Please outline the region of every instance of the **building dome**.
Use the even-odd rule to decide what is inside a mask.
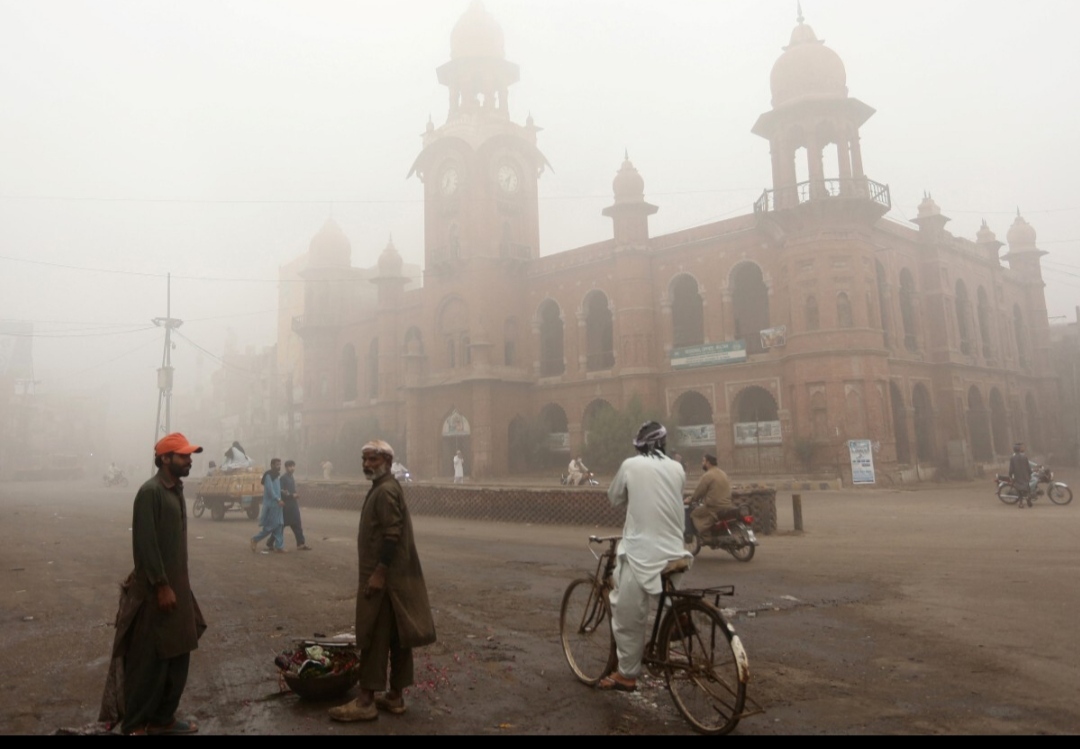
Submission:
[[[1036,241],[1036,230],[1020,215],[1018,210],[1016,219],[1007,234],[1007,239],[1010,249],[1021,248],[1034,248]]]
[[[804,23],[800,15],[798,24],[792,33],[790,42],[774,65],[771,74],[772,104],[774,108],[805,97],[816,98],[846,98],[848,93],[846,83],[846,69],[840,57],[817,38],[811,27]]]
[[[380,255],[377,262],[380,277],[392,278],[401,276],[403,261],[401,256],[394,245],[391,237],[387,245]]]
[[[644,181],[640,174],[630,161],[627,154],[622,165],[613,182],[613,190],[616,203],[631,202],[640,202],[644,200]]]
[[[486,9],[480,0],[474,0],[455,25],[451,34],[451,59],[468,58],[490,58],[505,59],[505,48],[503,31],[495,19]]]
[[[348,239],[336,221],[331,216],[310,242],[308,256],[308,266],[314,268],[347,267],[351,266],[351,245]]]

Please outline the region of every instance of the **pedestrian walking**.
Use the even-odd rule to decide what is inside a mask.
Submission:
[[[250,540],[250,547],[253,552],[257,551],[258,542],[269,537],[273,540],[268,545],[273,552],[285,554],[283,532],[283,511],[284,503],[282,499],[280,477],[281,461],[278,457],[271,460],[271,468],[263,474],[262,480],[263,488],[262,506],[260,512],[259,523],[262,530]]]
[[[283,502],[283,524],[291,528],[296,541],[298,550],[311,550],[311,546],[306,545],[302,524],[294,473],[296,465],[294,460],[287,460],[284,464],[284,472],[280,477],[281,494]]]

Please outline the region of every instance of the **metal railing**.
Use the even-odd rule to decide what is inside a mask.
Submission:
[[[754,204],[754,212],[759,215],[773,211],[786,209],[817,200],[847,199],[868,200],[881,206],[887,210],[891,210],[891,199],[889,186],[864,178],[832,179],[812,180],[773,190],[766,190]]]

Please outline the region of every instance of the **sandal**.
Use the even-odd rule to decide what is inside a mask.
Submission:
[[[378,709],[383,710],[394,715],[401,715],[405,713],[406,709],[403,698],[393,702],[384,696],[375,696],[374,703]]]
[[[617,678],[615,674],[602,678],[596,685],[596,689],[604,691],[636,692],[636,679],[630,684],[620,679],[626,677]]]
[[[148,725],[146,728],[146,735],[183,735],[194,734],[198,732],[198,726],[194,721],[174,720],[173,723],[167,726],[160,726]]]

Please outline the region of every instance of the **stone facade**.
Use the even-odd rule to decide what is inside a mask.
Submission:
[[[463,450],[468,475],[481,478],[506,474],[515,463],[509,447],[528,419],[542,420],[553,448],[567,456],[583,447],[589,420],[603,408],[622,408],[634,396],[663,415],[689,448],[715,450],[725,468],[735,473],[787,473],[845,466],[848,439],[871,439],[879,469],[918,464],[964,467],[1006,456],[1017,438],[1042,451],[1056,435],[1056,381],[1049,364],[1047,315],[1035,232],[1019,215],[1008,233],[1008,254],[986,225],[973,241],[946,232],[947,218],[927,194],[913,228],[884,218],[892,203],[888,187],[866,176],[858,129],[875,111],[847,93],[844,63],[800,20],[772,73],[773,106],[752,129],[771,144],[773,183],[747,215],[651,238],[643,179],[627,157],[614,179],[610,239],[541,258],[537,187],[546,165],[531,117],[521,126],[510,119],[508,93],[519,72],[504,56],[502,31],[480,4],[473,4],[453,30],[451,60],[437,70],[450,95],[448,118],[439,128],[430,122],[412,172],[423,181],[425,198],[424,287],[406,291],[401,259],[391,244],[379,259],[376,306],[349,308],[358,284],[337,236],[317,237],[308,256],[304,313],[293,323],[304,344],[303,447],[310,462],[328,445],[347,443],[375,418],[383,434],[399,440],[415,476],[450,476],[453,451]]]

